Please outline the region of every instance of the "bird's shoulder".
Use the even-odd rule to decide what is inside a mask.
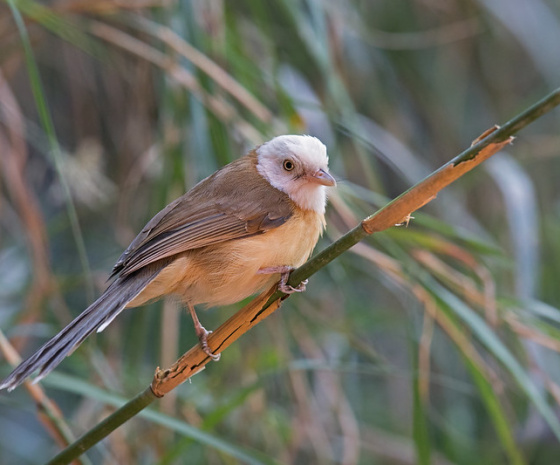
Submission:
[[[273,187],[257,171],[257,157],[254,150],[247,155],[227,165],[200,182],[185,194],[169,204],[149,221],[121,256],[113,268],[113,276],[123,271],[130,273],[149,263],[171,255],[217,243],[262,233],[284,224],[293,214],[295,205],[286,194]]]

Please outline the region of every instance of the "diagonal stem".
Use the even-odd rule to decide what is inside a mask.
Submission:
[[[110,415],[72,444],[57,455],[46,464],[49,465],[60,465],[70,463],[103,439],[121,425],[137,414],[157,399],[150,387],[146,389]]]
[[[295,287],[370,234],[386,229],[406,219],[408,215],[433,199],[439,191],[491,156],[513,140],[513,135],[541,116],[560,104],[560,88],[559,88],[512,119],[500,128],[487,131],[469,148],[379,210],[292,273],[287,283]],[[48,465],[60,465],[67,464],[100,441],[159,397],[161,397],[195,374],[201,371],[210,359],[197,344],[168,369],[162,370],[158,368],[150,387],[116,411],[50,461]],[[220,353],[243,334],[279,308],[281,301],[288,296],[272,288],[269,291],[259,296],[230,318],[208,337],[208,344],[213,353]]]

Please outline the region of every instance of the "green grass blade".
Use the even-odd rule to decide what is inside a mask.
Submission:
[[[467,354],[463,353],[466,366],[474,381],[479,390],[482,400],[491,419],[497,434],[503,446],[508,457],[508,463],[515,465],[524,465],[526,462],[516,443],[511,423],[506,416],[498,398],[484,374],[472,359],[467,356]]]
[[[413,438],[416,450],[416,459],[418,465],[431,465],[431,443],[429,433],[429,426],[423,401],[421,397],[420,386],[420,376],[418,363],[418,359],[419,346],[416,340],[412,356],[414,365],[414,371],[415,375],[412,380],[413,406]]]
[[[148,409],[144,409],[138,415],[182,435],[221,452],[244,463],[255,465],[275,464],[277,462],[255,451],[247,451],[229,442],[223,440],[214,435],[194,427],[185,422],[164,414]],[[52,373],[43,383],[54,388],[80,395],[117,408],[127,403],[129,399],[110,393],[93,385],[70,376],[57,373]]]
[[[555,413],[529,375],[509,350],[482,318],[456,296],[435,281],[429,278],[424,278],[428,288],[438,300],[443,302],[471,329],[473,333],[489,352],[505,366],[518,384],[545,420],[556,437],[560,440],[560,423]]]
[[[86,288],[88,300],[93,301],[94,295],[93,282],[83,236],[69,186],[63,173],[63,159],[60,145],[58,141],[52,119],[44,93],[37,64],[34,57],[28,33],[20,12],[14,0],[8,0],[8,4],[15,20],[23,45],[27,69],[35,102],[41,123],[46,134],[52,159],[62,187],[66,201],[66,207],[80,262],[86,276]]]

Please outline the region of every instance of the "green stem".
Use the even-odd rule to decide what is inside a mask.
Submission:
[[[69,446],[47,463],[47,465],[63,465],[71,462],[106,437],[117,428],[133,417],[157,399],[149,386],[148,388],[125,404],[108,417]]]
[[[467,149],[411,188],[387,204],[366,220],[371,220],[386,210],[417,186],[434,176],[440,171],[451,165],[455,166],[471,159],[489,144],[502,142],[528,125],[533,121],[554,108],[560,104],[560,87],[544,98],[513,118],[494,132]],[[304,280],[308,278],[368,235],[361,225],[358,225],[292,273],[288,281],[289,285],[296,286]],[[283,294],[277,293],[270,298],[267,306],[279,298]]]
[[[67,464],[101,440],[122,424],[142,410],[157,398],[149,388],[141,394],[123,406],[54,458],[48,465],[60,465]],[[485,147],[492,143],[502,142],[529,124],[543,114],[560,104],[560,88],[515,117],[503,126],[465,151],[443,166],[440,170],[450,165],[456,165],[472,158]],[[287,284],[295,286],[312,275],[360,241],[369,235],[360,224],[351,230],[292,273]],[[400,198],[408,193],[413,187],[368,218],[370,220],[392,206]],[[263,307],[261,311],[267,308],[270,304],[285,295],[280,292],[276,292]],[[420,184],[435,175],[436,171],[415,186]]]

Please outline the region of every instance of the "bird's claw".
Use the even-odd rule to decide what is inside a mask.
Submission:
[[[196,328],[196,333],[199,340],[200,345],[204,353],[209,356],[212,360],[216,362],[220,360],[221,354],[215,354],[210,350],[207,339],[212,332],[207,330],[206,330],[202,325]]]
[[[287,283],[290,273],[288,272],[282,274],[281,279],[277,288],[282,292],[286,294],[290,294],[304,292],[306,288],[308,281],[307,279],[303,280],[298,286],[294,287],[288,284]]]
[[[301,282],[298,286],[294,287],[287,284],[290,274],[295,268],[290,266],[273,266],[271,267],[264,267],[259,269],[258,272],[260,274],[269,274],[280,273],[281,277],[280,281],[278,285],[278,289],[285,294],[290,294],[302,292],[306,291],[306,286],[308,282],[307,279]]]

